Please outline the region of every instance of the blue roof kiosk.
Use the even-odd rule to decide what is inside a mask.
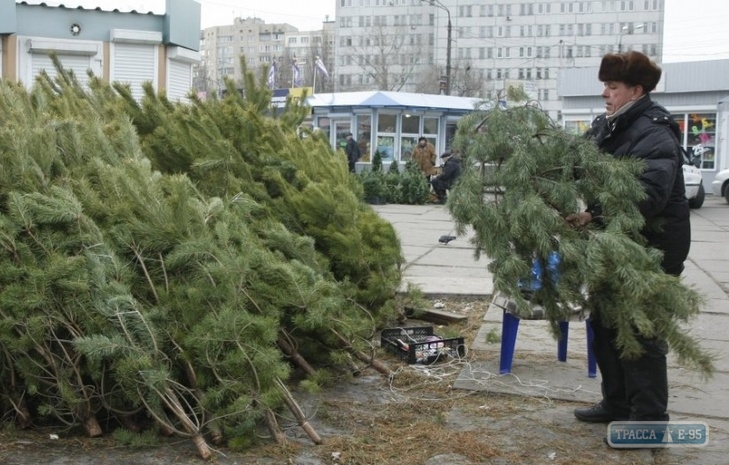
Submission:
[[[375,152],[380,151],[384,165],[396,160],[404,164],[411,156],[412,150],[420,137],[426,137],[436,148],[436,152],[439,156],[450,147],[456,132],[456,126],[459,119],[484,103],[481,99],[440,95],[377,91],[364,92],[330,93],[315,94],[307,98],[307,104],[312,107],[313,126],[328,135],[333,148],[343,148],[346,143],[345,138],[347,133],[351,132],[358,143],[363,155],[357,166],[358,171],[369,165]]]

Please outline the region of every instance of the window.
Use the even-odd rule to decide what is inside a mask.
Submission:
[[[587,120],[576,120],[572,121],[565,121],[564,126],[565,131],[574,135],[582,135],[589,129],[591,125],[591,121]]]
[[[678,122],[682,135],[684,147],[688,149],[694,156],[701,156],[701,169],[715,169],[716,119],[716,113],[690,113],[674,115],[675,120]]]
[[[372,124],[372,119],[370,113],[365,115],[356,115],[356,137],[361,153],[367,157],[371,155],[370,147]],[[362,84],[362,75],[360,75],[360,84]]]
[[[423,135],[437,135],[438,131],[439,118],[433,117],[423,117]]]
[[[384,114],[382,113],[378,115],[378,121],[377,126],[378,132],[394,133],[396,129],[396,125],[397,115],[393,114]]]

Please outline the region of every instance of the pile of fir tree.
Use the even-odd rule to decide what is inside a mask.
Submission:
[[[618,330],[618,344],[624,356],[633,357],[642,352],[637,336],[664,338],[676,353],[679,361],[697,368],[705,375],[713,371],[712,357],[703,350],[682,325],[699,312],[703,299],[697,291],[681,279],[662,273],[660,265],[661,253],[646,246],[640,232],[645,223],[636,205],[645,195],[637,179],[643,164],[635,160],[614,158],[601,153],[591,141],[567,133],[538,108],[529,104],[473,113],[460,121],[455,144],[465,156],[465,166],[478,167],[465,170],[450,197],[449,207],[460,232],[472,226],[477,254],[485,254],[490,261],[488,266],[494,277],[494,289],[513,299],[521,316],[531,315],[533,301],[540,301],[556,332],[556,322],[568,319],[576,308],[598,311],[605,322]],[[564,220],[567,216],[584,210],[584,204],[595,202],[602,204],[604,216],[604,227],[573,228]],[[544,273],[542,287],[531,296],[523,292],[523,282],[529,282],[534,260],[538,260],[545,269],[551,252],[557,252],[561,260],[557,273]]]
[[[14,417],[21,426],[44,424],[83,425],[90,436],[101,434],[100,420],[116,422],[131,432],[155,429],[192,438],[202,458],[211,456],[208,441],[246,444],[255,428],[264,423],[282,441],[275,413],[286,405],[296,414],[295,404],[284,384],[295,360],[316,383],[321,367],[342,366],[354,356],[371,361],[372,334],[393,315],[392,298],[399,284],[400,246],[392,226],[378,218],[364,202],[344,163],[322,139],[299,137],[297,132],[306,110],[291,104],[278,115],[269,110],[270,94],[248,75],[245,98],[232,91],[226,99],[178,105],[148,90],[143,105],[136,104],[125,86],[112,87],[92,77],[89,90],[81,88],[72,76],[60,69],[58,79],[42,77],[30,92],[21,85],[0,80],[0,319],[0,405],[4,418]]]

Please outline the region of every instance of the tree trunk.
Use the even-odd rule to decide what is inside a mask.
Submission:
[[[165,390],[166,403],[170,406],[173,413],[180,421],[187,432],[189,432],[192,436],[192,440],[196,447],[200,456],[205,460],[209,459],[212,455],[212,454],[203,436],[200,431],[187,415],[179,401],[174,391],[168,387]]]
[[[379,372],[389,377],[393,374],[392,370],[381,362],[376,359],[356,350],[346,339],[339,334],[335,332],[336,335],[342,344],[343,348],[350,351],[356,358],[370,365],[374,368]]]
[[[277,444],[283,445],[286,441],[286,437],[280,428],[274,414],[270,409],[266,408],[265,415],[266,423],[269,430],[273,436]]]
[[[293,346],[288,341],[288,334],[282,329],[283,334],[279,334],[277,344],[284,354],[291,358],[292,361],[304,371],[307,375],[311,376],[316,375],[316,371],[306,360],[301,354],[297,352]]]
[[[323,441],[310,424],[306,418],[305,415],[283,382],[277,378],[276,382],[284,397],[285,402],[297,420],[299,424],[315,444],[321,444]]]
[[[86,430],[88,436],[92,438],[102,436],[103,432],[96,418],[92,414],[92,416],[86,418],[82,420],[84,429]]]

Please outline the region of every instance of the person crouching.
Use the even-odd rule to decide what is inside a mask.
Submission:
[[[438,203],[445,203],[447,199],[447,190],[451,189],[461,172],[461,164],[460,155],[456,152],[449,152],[447,151],[441,155],[441,159],[444,163],[442,166],[440,174],[431,179],[431,183]]]

